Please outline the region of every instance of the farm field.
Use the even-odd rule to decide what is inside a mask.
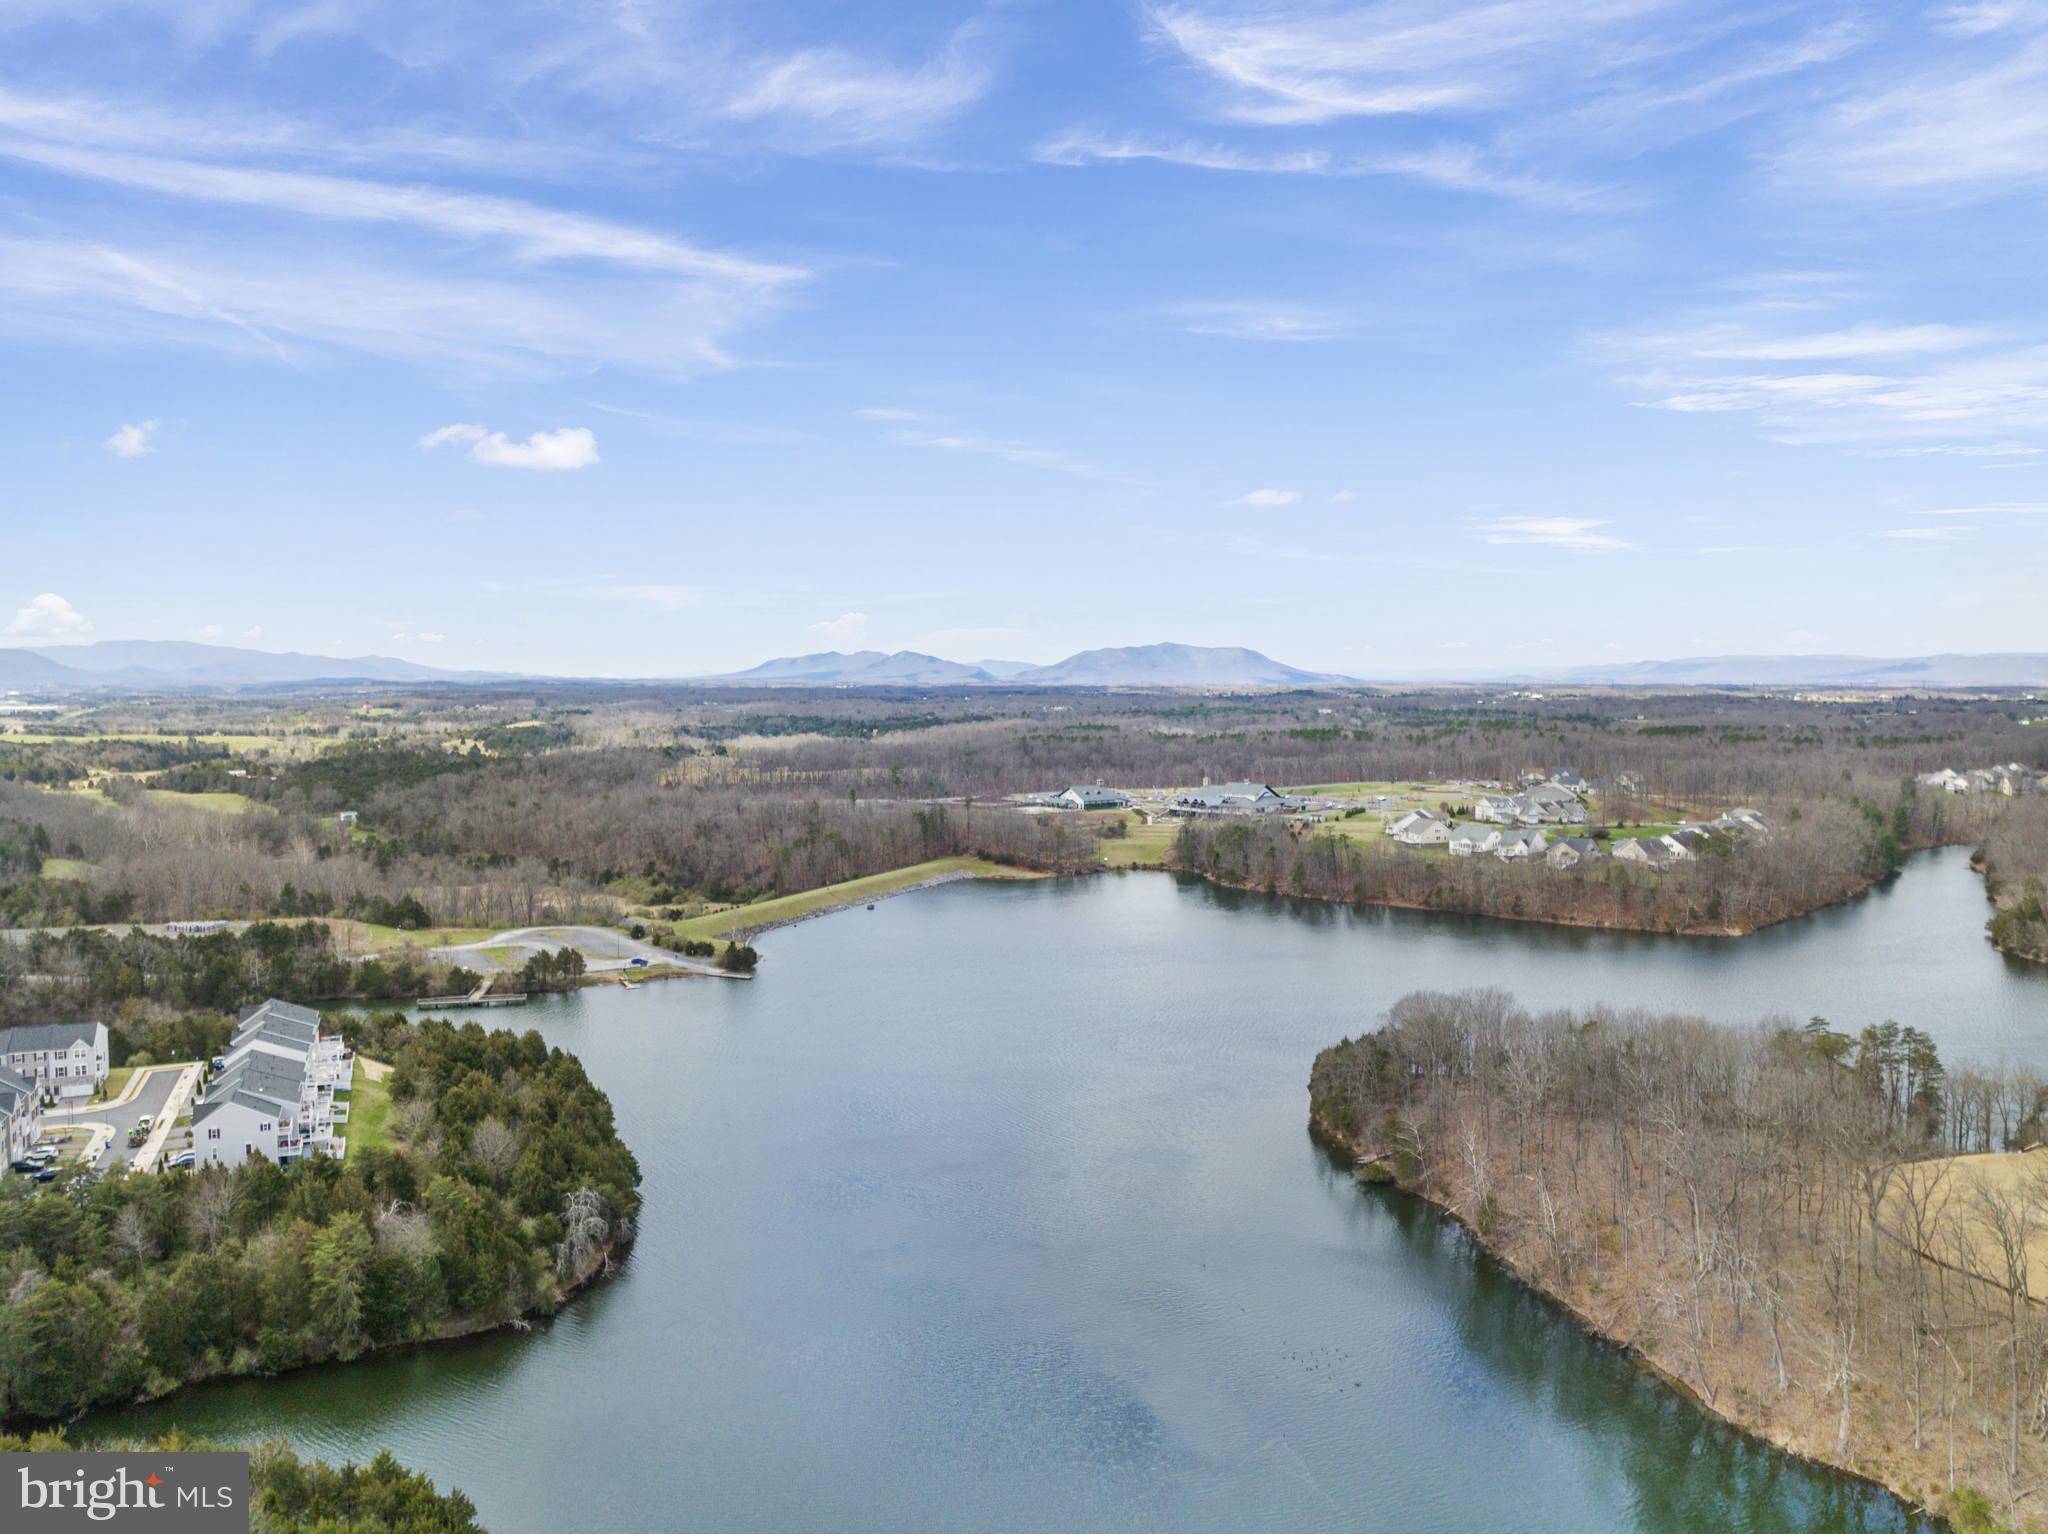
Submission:
[[[189,793],[172,790],[151,788],[144,791],[145,798],[153,803],[199,810],[211,813],[240,815],[248,812],[255,803],[243,794],[232,792]]]
[[[2015,1151],[1957,1156],[1907,1164],[1899,1172],[1924,1187],[1932,1181],[1930,1208],[1946,1207],[1949,1218],[1961,1228],[1971,1248],[1966,1259],[1971,1272],[2003,1287],[2005,1266],[1992,1226],[1977,1207],[1985,1194],[2005,1196],[2016,1209],[2028,1201],[2029,1191],[2036,1204],[2027,1251],[2027,1293],[2038,1302],[2048,1302],[2048,1225],[2039,1214],[2039,1202],[2048,1198],[2048,1152]],[[1904,1239],[1910,1228],[1904,1197],[1895,1191],[1885,1202],[1886,1218]],[[1959,1255],[1952,1251],[1927,1252],[1932,1259],[1953,1265]]]

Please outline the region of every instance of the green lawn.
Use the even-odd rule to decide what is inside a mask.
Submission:
[[[244,814],[252,808],[254,802],[243,794],[231,792],[186,793],[172,790],[150,788],[145,791],[145,798],[152,803],[179,806],[223,814]]]
[[[389,1148],[389,1137],[386,1127],[390,1106],[389,1080],[373,1080],[367,1075],[362,1058],[358,1057],[353,1069],[351,1088],[349,1096],[350,1114],[347,1124],[338,1128],[351,1151],[369,1147]]]
[[[940,859],[881,874],[869,876],[789,896],[778,897],[676,923],[673,928],[683,939],[718,940],[740,930],[749,930],[871,900],[949,874],[972,874],[985,877],[1021,877],[1017,871],[970,856]]]
[[[1177,837],[1181,823],[1176,820],[1163,820],[1147,826],[1138,815],[1127,815],[1129,831],[1125,837],[1105,839],[1098,843],[1106,865],[1113,867],[1162,867],[1168,853]]]
[[[119,1096],[137,1068],[130,1066],[111,1068],[102,1089],[106,1100],[111,1100]]]

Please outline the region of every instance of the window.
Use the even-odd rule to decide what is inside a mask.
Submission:
[[[208,1128],[208,1138],[211,1140],[219,1140],[221,1137],[221,1131],[218,1127]]]

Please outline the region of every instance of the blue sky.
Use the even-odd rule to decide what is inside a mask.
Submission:
[[[1030,660],[1151,639],[1255,646],[1296,663],[1373,676],[1706,653],[2048,649],[2048,0],[1862,5],[1603,0],[1261,5],[1243,0],[424,5],[0,0],[0,643],[159,636],[594,675],[705,672],[797,650],[870,646]]]

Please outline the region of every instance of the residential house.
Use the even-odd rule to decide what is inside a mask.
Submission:
[[[1550,868],[1564,870],[1590,864],[1599,857],[1599,843],[1589,838],[1562,837],[1551,846],[1545,856],[1545,861]]]
[[[1063,807],[1080,810],[1122,809],[1130,804],[1128,796],[1117,790],[1099,784],[1070,786],[1053,797],[1052,802]]]
[[[1521,815],[1517,799],[1511,796],[1493,795],[1482,795],[1476,801],[1472,811],[1474,821],[1502,825],[1513,825],[1519,823]]]
[[[1553,781],[1536,785],[1520,797],[1531,805],[1531,817],[1544,823],[1559,823],[1582,824],[1587,819],[1585,809],[1577,794],[1567,787]]]
[[[92,1096],[109,1072],[108,1030],[103,1022],[79,1022],[23,1026],[0,1031],[0,1064],[28,1079],[46,1100],[82,1100]]]
[[[13,1070],[0,1066],[0,1148],[4,1148],[4,1157],[0,1157],[0,1174],[14,1162],[19,1160],[39,1141],[42,1106],[42,1095],[28,1078]]]
[[[223,920],[195,920],[191,921],[173,921],[165,924],[165,932],[172,937],[199,937],[215,935],[227,930],[228,923]]]
[[[1590,785],[1577,771],[1568,768],[1558,770],[1552,773],[1548,781],[1577,795],[1582,795],[1589,791]]]
[[[1412,810],[1391,820],[1386,824],[1385,833],[1404,845],[1442,845],[1450,841],[1452,829],[1450,822],[1433,812],[1425,810]]]
[[[1934,788],[1953,794],[1966,793],[1969,789],[1969,780],[1964,775],[1945,767],[1937,771],[1919,775],[1916,780],[1920,786]]]
[[[1629,862],[1659,870],[1668,868],[1678,863],[1695,860],[1695,852],[1676,836],[1662,836],[1625,839],[1615,844],[1612,854],[1617,862]]]
[[[1497,827],[1465,822],[1453,828],[1446,843],[1452,855],[1467,856],[1493,852],[1500,846],[1501,832]]]
[[[318,1012],[274,999],[244,1011],[217,1073],[207,1083],[193,1113],[193,1142],[198,1163],[237,1166],[258,1155],[284,1166],[311,1154],[344,1154],[347,1143],[335,1134],[336,1126],[347,1122],[348,1106],[333,1096],[352,1079],[353,1056],[341,1039],[322,1033]]]
[[[1547,849],[1549,842],[1548,834],[1540,829],[1510,830],[1501,834],[1494,855],[1503,861],[1522,861],[1539,856]]]

